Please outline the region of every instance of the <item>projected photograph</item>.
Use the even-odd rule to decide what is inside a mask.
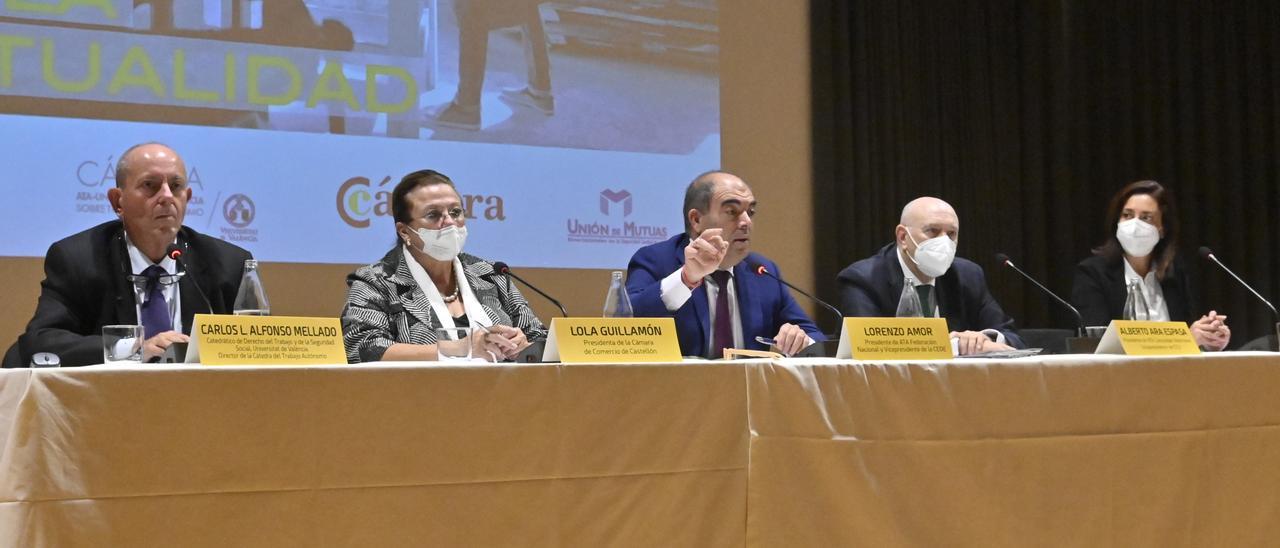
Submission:
[[[679,154],[688,154],[718,135],[718,34],[716,0],[574,0],[555,2],[524,0],[100,0],[96,1],[0,2],[0,93],[5,96],[0,111],[9,113],[190,124],[252,129]]]
[[[0,144],[7,153],[0,188],[29,199],[0,202],[0,230],[25,236],[0,240],[0,256],[40,257],[59,237],[116,218],[106,198],[121,151],[136,143],[160,140],[184,157],[193,194],[183,223],[192,229],[237,243],[264,261],[361,264],[382,255],[393,236],[390,193],[402,175],[425,167],[441,171],[458,183],[470,228],[468,250],[480,256],[499,257],[514,266],[622,268],[638,247],[666,239],[683,229],[679,203],[692,176],[720,165],[718,7],[714,0],[49,0],[0,1]]]

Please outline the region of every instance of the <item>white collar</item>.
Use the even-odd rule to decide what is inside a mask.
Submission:
[[[167,274],[172,275],[177,274],[176,267],[176,262],[171,258],[166,256],[158,263],[154,263],[139,250],[132,242],[127,232],[124,234],[127,252],[129,256],[133,274],[140,275],[149,267],[158,264]],[[172,243],[176,243],[176,239]]]
[[[414,280],[427,297],[432,310],[443,328],[451,328],[456,327],[448,307],[436,286],[425,269],[413,256],[407,246],[402,245],[403,259],[406,263]],[[488,327],[493,325],[493,321],[477,300],[471,288],[459,258],[452,261],[460,295],[463,299],[464,310],[470,324]]]
[[[1129,262],[1128,259],[1122,256],[1122,262],[1124,266],[1125,277],[1126,281],[1131,280],[1141,280],[1148,286],[1154,286],[1158,285],[1154,268],[1150,269],[1145,277],[1139,275]]]

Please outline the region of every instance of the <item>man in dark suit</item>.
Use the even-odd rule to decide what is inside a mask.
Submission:
[[[790,356],[816,341],[825,340],[821,332],[778,281],[755,273],[760,264],[777,275],[776,265],[759,254],[749,252],[756,201],[749,187],[737,176],[719,170],[699,175],[687,188],[684,205],[686,231],[665,241],[646,246],[635,253],[629,265],[627,287],[635,315],[646,317],[675,317],[682,354],[719,358],[724,348],[767,349],[769,345],[756,341],[757,337],[773,338],[776,348]]]
[[[942,317],[946,319],[959,355],[1023,347],[1012,319],[1006,315],[989,291],[982,268],[967,259],[953,257],[959,230],[958,216],[950,205],[937,198],[923,197],[912,201],[903,210],[899,225],[895,229],[895,242],[884,247],[873,256],[854,263],[842,271],[837,278],[841,294],[841,309],[846,316],[865,317],[895,317],[906,278],[915,282],[925,317]]]
[[[116,171],[116,187],[108,189],[108,199],[120,219],[104,223],[54,243],[45,257],[45,276],[34,316],[18,341],[23,364],[36,352],[56,353],[64,366],[102,363],[103,357],[101,330],[105,324],[143,324],[146,339],[143,345],[143,361],[159,356],[173,343],[186,343],[194,313],[230,313],[246,259],[253,258],[247,251],[221,240],[203,235],[182,224],[191,192],[184,161],[171,148],[155,142],[133,146],[121,155]],[[165,254],[170,245],[177,245],[189,270],[174,284],[180,266]],[[133,277],[143,286],[143,304],[137,306]]]

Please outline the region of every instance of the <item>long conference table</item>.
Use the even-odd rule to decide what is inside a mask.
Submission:
[[[630,365],[498,365],[380,364],[310,367],[211,367],[151,366],[13,370],[0,371],[0,538],[5,546],[977,546],[1259,546],[1280,543],[1280,354],[1225,353],[1189,357],[1051,356],[1013,360],[962,360],[882,363],[808,359]]]

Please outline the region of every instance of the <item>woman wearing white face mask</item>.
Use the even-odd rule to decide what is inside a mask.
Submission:
[[[1107,221],[1109,237],[1103,245],[1094,249],[1094,256],[1079,263],[1073,281],[1072,301],[1080,311],[1087,325],[1102,327],[1123,316],[1129,281],[1138,280],[1147,304],[1149,318],[1154,321],[1189,321],[1197,311],[1189,270],[1177,254],[1178,232],[1176,206],[1171,192],[1156,181],[1138,181],[1128,185],[1114,196],[1108,208]],[[1220,351],[1229,343],[1230,331],[1226,324],[1226,316],[1211,311],[1191,324],[1191,332],[1200,346]]]
[[[512,359],[533,341],[545,339],[547,332],[517,288],[495,273],[491,263],[462,252],[467,236],[465,208],[452,180],[442,174],[428,169],[407,174],[392,192],[391,203],[398,243],[378,262],[361,268],[348,277],[348,296],[342,315],[345,346],[350,363],[398,360],[436,361],[436,328],[471,327],[472,356],[488,359]]]

